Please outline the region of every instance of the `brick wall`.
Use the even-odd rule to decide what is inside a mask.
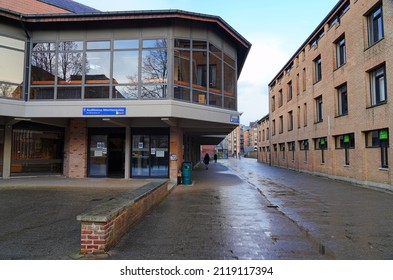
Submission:
[[[88,138],[87,119],[71,119],[67,128],[65,132],[65,144],[64,167],[63,172],[65,176],[72,178],[83,178],[87,177],[87,160]]]
[[[81,220],[81,241],[80,254],[101,254],[106,252],[111,248],[113,248],[130,229],[136,223],[153,207],[159,203],[168,193],[168,183],[163,183],[157,188],[143,196],[135,201],[131,201],[125,206],[114,216],[109,216],[103,221],[96,221],[95,217],[91,215],[88,219],[82,218],[77,218]],[[124,205],[124,201],[120,200],[119,205]],[[113,207],[119,206],[114,203],[113,202]]]

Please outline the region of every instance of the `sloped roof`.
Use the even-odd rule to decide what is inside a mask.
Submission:
[[[99,10],[93,8],[79,3],[71,0],[38,0],[38,1],[46,3],[69,11],[75,13],[84,13],[95,12],[99,12]]]
[[[52,14],[67,13],[71,13],[68,10],[55,6],[35,0],[0,0],[0,8],[6,10],[21,14]]]
[[[88,13],[96,13],[100,11],[71,0],[0,0],[0,9],[8,10],[16,13],[23,14],[67,14],[71,13],[75,14]]]

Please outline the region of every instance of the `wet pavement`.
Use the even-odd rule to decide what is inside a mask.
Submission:
[[[239,159],[220,160],[217,164],[211,163],[208,171],[201,167],[193,170],[193,185],[175,187],[170,194],[124,237],[117,246],[105,255],[89,257],[95,259],[185,260],[196,259],[213,260],[236,259],[269,259],[273,260],[292,259],[308,260],[331,259],[393,259],[393,194],[385,191],[370,189],[348,183],[274,167],[259,163],[254,159]],[[0,260],[9,259],[86,259],[79,254],[80,223],[75,219],[77,215],[103,201],[111,199],[146,183],[147,181],[130,180],[88,179],[77,181],[64,178],[41,179],[22,179],[0,180]]]
[[[0,260],[19,259],[80,259],[79,251],[80,245],[80,222],[76,221],[76,216],[104,201],[110,200],[149,182],[145,180],[99,179],[72,179],[56,177],[26,178],[17,178],[0,181]]]

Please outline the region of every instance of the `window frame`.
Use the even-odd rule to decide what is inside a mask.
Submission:
[[[386,69],[385,64],[383,64],[369,71],[370,87],[370,106],[372,107],[384,104],[388,103],[387,102],[387,92],[386,73]],[[383,100],[381,97],[382,93],[383,95]],[[381,73],[377,72],[381,71]]]
[[[384,38],[384,32],[383,15],[383,11],[382,4],[379,4],[371,10],[366,16],[367,16],[367,20],[368,40],[368,47],[370,47],[374,45],[380,41]]]

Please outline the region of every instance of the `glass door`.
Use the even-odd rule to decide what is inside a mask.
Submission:
[[[132,140],[132,165],[131,169],[132,173],[132,176],[139,177],[148,177],[150,174],[150,160],[149,156],[150,148],[150,135],[133,135]]]
[[[151,135],[151,149],[150,153],[151,161],[151,172],[150,177],[167,177],[169,169],[168,163],[169,155],[169,139],[168,135]]]
[[[108,173],[107,162],[107,149],[108,135],[91,135],[90,139],[89,170],[89,176],[98,177],[106,177]]]

